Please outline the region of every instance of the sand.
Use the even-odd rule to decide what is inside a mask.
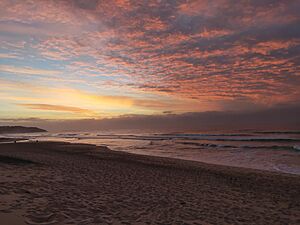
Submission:
[[[128,153],[111,151],[107,148],[89,145],[47,142],[41,143],[26,143],[0,144],[0,224],[10,225],[37,224],[164,224],[300,224],[300,176],[280,173],[212,165],[195,162],[180,160],[147,156],[133,155]]]

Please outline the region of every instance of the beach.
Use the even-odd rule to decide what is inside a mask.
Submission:
[[[61,142],[29,142],[27,143],[8,143],[0,144],[0,172],[1,176],[0,195],[0,220],[5,225],[21,224],[152,224],[300,224],[300,176],[291,174],[209,164],[184,160],[132,154],[126,152],[112,151],[106,147],[84,144],[77,144]]]

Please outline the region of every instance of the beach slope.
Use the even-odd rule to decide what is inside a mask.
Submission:
[[[89,145],[49,142],[23,143],[0,144],[0,221],[7,225],[16,224],[165,224],[300,224],[300,176],[247,169],[210,165],[196,162],[147,156],[133,155],[128,153],[111,151],[107,148]]]

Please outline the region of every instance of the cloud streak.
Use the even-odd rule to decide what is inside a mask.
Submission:
[[[87,114],[87,115],[91,114],[95,114],[93,111],[76,107],[66,106],[57,105],[43,104],[19,104],[19,105],[30,109],[41,110],[52,111],[67,112],[83,114]]]

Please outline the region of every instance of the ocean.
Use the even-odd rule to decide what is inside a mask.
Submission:
[[[111,150],[128,152],[138,154],[175,158],[197,161],[206,163],[249,168],[272,171],[276,171],[293,174],[300,174],[300,131],[258,131],[249,130],[245,131],[223,132],[177,133],[154,133],[121,132],[117,133],[107,132],[84,132],[38,133],[28,134],[2,135],[2,137],[14,137],[23,138],[27,141],[63,141],[75,143],[81,143],[94,144],[100,146],[106,146]]]

